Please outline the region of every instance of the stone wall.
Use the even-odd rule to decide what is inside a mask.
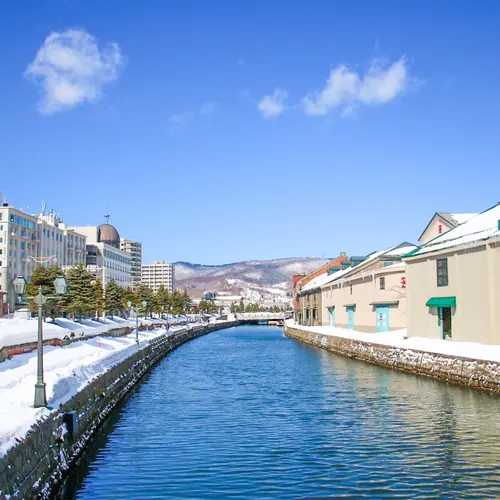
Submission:
[[[166,355],[180,345],[192,339],[213,331],[239,325],[238,321],[230,323],[210,325],[203,327],[196,327],[188,331],[183,330],[172,335],[162,335],[149,342],[144,348],[98,377],[46,419],[35,424],[29,432],[0,462],[0,499],[11,498],[49,498],[83,450],[95,432],[103,423],[120,400],[124,398],[147,371]],[[65,422],[71,412],[77,412],[77,428],[73,434],[68,432],[69,426]]]
[[[285,334],[289,337],[327,350],[340,355],[389,368],[444,381],[500,395],[500,363],[470,359],[471,358],[458,357],[390,346],[317,333],[302,329],[286,327]]]

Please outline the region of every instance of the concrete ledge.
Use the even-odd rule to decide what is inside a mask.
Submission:
[[[384,345],[317,333],[297,328],[285,327],[285,335],[305,343],[313,345],[343,356],[401,371],[431,378],[495,394],[500,396],[500,363],[453,356]]]
[[[58,487],[68,471],[78,458],[95,433],[99,429],[116,406],[151,368],[170,352],[185,342],[217,330],[238,326],[239,321],[195,327],[187,331],[183,330],[170,335],[164,334],[151,341],[142,349],[95,379],[45,420],[37,422],[23,439],[0,460],[0,499],[14,498],[50,498]],[[77,415],[77,429],[72,436],[68,431],[68,426],[65,422],[65,415],[74,410]]]

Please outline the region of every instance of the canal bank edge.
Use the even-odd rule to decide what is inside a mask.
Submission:
[[[185,342],[217,330],[238,326],[241,322],[236,321],[197,327],[187,331],[183,330],[170,335],[164,334],[149,342],[145,347],[94,380],[52,414],[41,425],[36,425],[26,438],[4,456],[0,462],[0,499],[19,498],[50,498],[62,481],[71,467],[75,463],[94,434],[103,424],[114,408],[133,388],[142,377],[158,362],[169,353]]]
[[[313,332],[294,327],[285,326],[285,335],[296,340],[324,349],[336,354],[408,373],[427,377],[491,393],[500,396],[500,364],[493,362],[421,351],[367,342],[341,337]]]

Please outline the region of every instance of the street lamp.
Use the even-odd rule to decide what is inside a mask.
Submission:
[[[44,381],[43,358],[43,308],[48,299],[58,298],[67,291],[67,279],[63,276],[58,276],[54,281],[54,286],[57,296],[49,296],[43,295],[42,285],[38,287],[38,295],[26,298],[33,300],[38,306],[38,330],[37,353],[37,381],[35,385],[34,408],[47,407],[46,390],[46,385]],[[26,279],[22,276],[18,276],[13,282],[14,289],[17,294],[21,296],[25,296],[27,285]]]
[[[138,346],[139,342],[138,334],[139,328],[139,308],[138,306],[134,307],[132,307],[132,303],[130,300],[127,302],[127,306],[132,309],[135,313],[136,319],[136,343]],[[144,309],[147,307],[147,302],[143,300],[142,305]]]

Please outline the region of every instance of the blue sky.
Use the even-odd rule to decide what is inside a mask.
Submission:
[[[223,1],[17,0],[0,6],[0,136],[1,192],[16,206],[38,212],[43,199],[73,225],[100,224],[106,212],[123,236],[143,241],[146,262],[158,258],[216,264],[239,260],[299,256],[336,256],[340,250],[359,255],[407,240],[415,242],[435,211],[468,212],[483,210],[500,200],[500,62],[500,2],[431,1]]]

